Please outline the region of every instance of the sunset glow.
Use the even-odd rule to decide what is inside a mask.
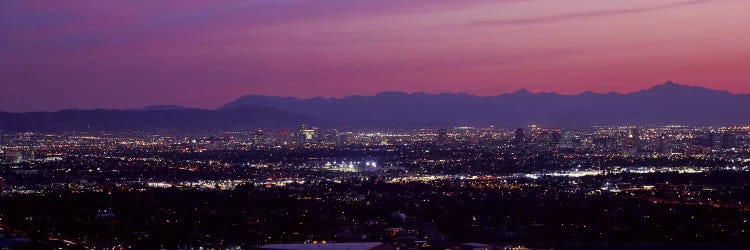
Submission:
[[[484,96],[512,92],[523,87],[534,92],[575,94],[588,90],[599,92],[631,92],[650,87],[668,80],[738,93],[750,93],[750,3],[745,0],[648,0],[614,1],[578,0],[487,1],[481,0],[455,1],[438,0],[342,1],[271,0],[231,1],[117,1],[25,1],[7,0],[0,3],[0,111],[51,111],[70,108],[134,108],[154,104],[171,104],[213,109],[246,94],[256,94],[301,97],[343,97],[349,95],[370,95],[385,91],[470,93]]]

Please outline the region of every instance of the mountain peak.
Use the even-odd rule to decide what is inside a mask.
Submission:
[[[513,93],[513,94],[524,95],[528,95],[532,94],[531,92],[524,88],[522,88],[514,92]]]
[[[716,90],[703,87],[699,86],[695,86],[680,84],[670,81],[668,81],[662,84],[657,85],[649,89],[646,89],[633,94],[649,94],[672,95],[693,95],[708,94],[715,95],[730,94],[728,91]]]
[[[647,90],[648,91],[662,90],[665,91],[673,91],[679,89],[683,89],[696,88],[691,86],[679,84],[672,81],[667,81],[667,82],[655,86]]]
[[[586,90],[588,91],[585,91],[579,94],[580,95],[584,96],[588,96],[599,95],[599,94],[594,92],[590,90]]]

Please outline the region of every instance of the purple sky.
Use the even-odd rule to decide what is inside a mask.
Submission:
[[[586,90],[632,92],[669,80],[739,93],[750,93],[750,0],[640,0],[618,1],[586,0],[327,0],[161,1],[157,0],[67,1],[1,0],[0,5],[0,110],[16,112],[76,108],[134,108],[154,104],[172,104],[204,108],[215,108],[245,94],[258,94],[304,97],[340,97],[357,94],[368,95],[384,91],[429,92],[466,92],[479,95],[494,95],[526,88],[533,92],[579,93]]]

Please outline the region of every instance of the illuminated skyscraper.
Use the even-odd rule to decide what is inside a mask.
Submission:
[[[632,142],[631,147],[632,145],[632,150],[637,151],[641,149],[641,138],[640,131],[638,128],[634,128],[631,131],[631,133],[630,137],[632,138]]]
[[[302,141],[303,142],[310,142],[316,139],[318,133],[318,129],[313,127],[312,128],[308,128],[308,127],[303,125],[301,129],[300,128],[300,133]]]
[[[255,131],[252,138],[253,144],[258,145],[262,143],[263,143],[264,135],[264,131],[261,129],[259,129]]]

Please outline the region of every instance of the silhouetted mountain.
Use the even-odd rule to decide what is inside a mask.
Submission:
[[[252,95],[245,96],[220,108],[222,110],[245,106],[267,106],[316,118],[328,126],[377,127],[407,126],[486,125],[495,125],[511,127],[533,124],[560,127],[576,127],[596,125],[617,125],[630,124],[653,125],[666,124],[711,125],[750,123],[750,95],[738,94],[698,87],[675,84],[671,81],[649,89],[627,94],[613,92],[602,94],[588,91],[578,95],[562,95],[555,93],[532,93],[524,89],[508,94],[486,97],[463,94],[438,94],[385,92],[372,96],[350,96],[343,98],[321,98],[305,99]]]
[[[140,111],[158,111],[177,110],[184,110],[189,109],[189,108],[177,105],[149,105],[151,106],[147,106],[140,109],[135,109],[133,110]]]
[[[668,82],[649,89],[627,94],[613,92],[602,94],[589,91],[576,95],[562,95],[555,93],[532,93],[524,89],[512,93],[486,97],[463,94],[440,94],[385,92],[372,96],[351,96],[343,98],[319,98],[305,99],[252,95],[245,96],[216,110],[191,109],[179,106],[167,105],[152,106],[135,110],[65,110],[56,112],[0,113],[0,129],[18,131],[77,130],[154,129],[210,130],[267,127],[296,127],[302,124],[309,124],[323,127],[362,128],[448,127],[458,125],[518,127],[529,124],[557,127],[580,127],[596,125],[662,125],[666,124],[713,125],[750,124],[750,95],[737,94]]]
[[[45,112],[11,113],[0,112],[0,129],[8,131],[53,131],[78,130],[161,129],[198,130],[234,129],[265,127],[295,127],[304,122],[311,122],[311,118],[296,115],[270,107],[248,106],[239,108],[218,111],[214,110],[188,109],[141,111],[142,110],[64,110],[56,112]]]

